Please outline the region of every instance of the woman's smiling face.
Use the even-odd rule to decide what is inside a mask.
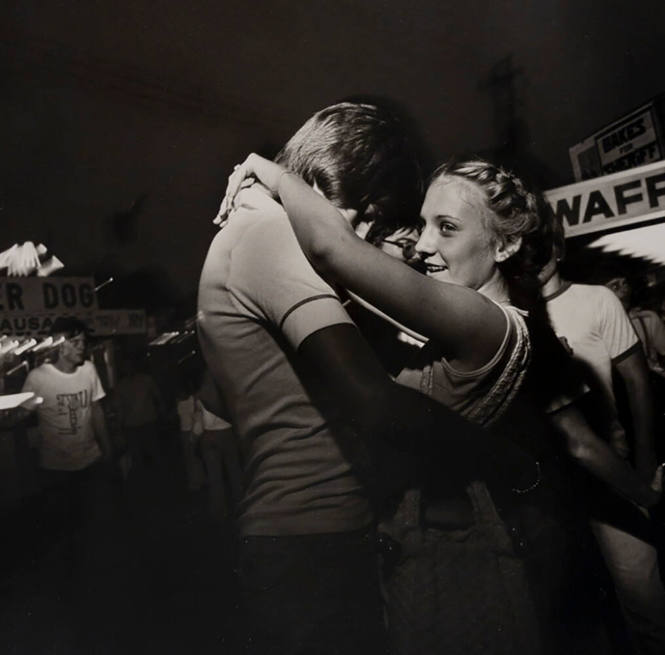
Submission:
[[[433,181],[427,191],[421,212],[424,226],[416,247],[428,264],[428,274],[437,279],[477,289],[490,279],[496,271],[497,256],[496,239],[490,228],[492,210],[488,207],[484,191],[474,183],[460,177],[444,175]]]

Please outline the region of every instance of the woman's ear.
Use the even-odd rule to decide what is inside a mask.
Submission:
[[[522,244],[522,237],[520,236],[507,241],[503,241],[496,245],[495,249],[494,258],[497,263],[503,262],[515,254],[520,248]]]

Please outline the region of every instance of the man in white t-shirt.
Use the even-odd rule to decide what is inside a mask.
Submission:
[[[631,306],[632,296],[632,288],[626,277],[618,276],[606,282],[606,286],[617,296],[628,315],[640,341],[650,370],[657,375],[665,376],[665,325],[656,312],[636,306]]]
[[[647,367],[639,340],[621,303],[611,290],[601,285],[575,284],[561,278],[558,265],[565,253],[563,226],[555,220],[554,248],[551,260],[541,272],[542,292],[552,326],[558,337],[565,340],[575,358],[586,370],[586,379],[601,399],[603,428],[608,439],[621,456],[627,457],[629,453],[624,427],[619,422],[612,382],[613,370],[625,383],[630,407],[635,447],[635,466],[645,481],[651,480],[656,466],[654,447],[654,417]],[[591,526],[614,584],[628,626],[642,653],[665,653],[665,592],[661,581],[656,548],[626,525],[621,507],[606,506],[610,500],[607,496],[594,510],[596,517],[591,521]]]
[[[62,491],[69,519],[75,524],[83,519],[82,508],[88,499],[81,497],[89,486],[95,464],[112,456],[101,401],[105,394],[94,364],[85,358],[86,338],[86,325],[74,318],[59,318],[54,321],[51,331],[54,341],[59,343],[51,361],[45,363],[29,372],[22,391],[32,391],[44,399],[37,412],[40,437],[39,450],[39,465],[46,472],[47,486]]]

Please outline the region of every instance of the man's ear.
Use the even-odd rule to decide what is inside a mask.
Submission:
[[[499,263],[506,260],[515,254],[520,248],[522,244],[522,237],[520,236],[507,241],[502,241],[495,246],[494,260]]]

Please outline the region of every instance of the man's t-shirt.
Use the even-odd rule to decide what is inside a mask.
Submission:
[[[64,373],[48,362],[30,371],[23,386],[23,391],[32,391],[44,398],[44,403],[37,408],[39,428],[42,439],[40,447],[40,464],[42,468],[54,470],[73,471],[85,468],[101,457],[101,451],[94,435],[92,420],[92,404],[106,396],[93,362],[86,361],[72,373]]]
[[[312,372],[295,352],[307,336],[330,325],[352,323],[334,290],[315,273],[302,252],[281,206],[259,191],[251,189],[242,193],[242,205],[233,213],[226,227],[213,240],[202,272],[199,290],[198,332],[203,355],[228,408],[230,421],[239,440],[246,480],[246,492],[239,509],[239,526],[242,534],[276,536],[350,531],[364,527],[372,520],[367,493],[357,477],[344,443],[312,400]]]
[[[620,302],[613,292],[603,286],[565,283],[556,293],[546,298],[547,308],[552,326],[557,336],[565,338],[572,351],[575,358],[587,364],[603,392],[614,408],[615,403],[612,385],[612,364],[620,361],[639,348],[639,342],[629,319]]]

